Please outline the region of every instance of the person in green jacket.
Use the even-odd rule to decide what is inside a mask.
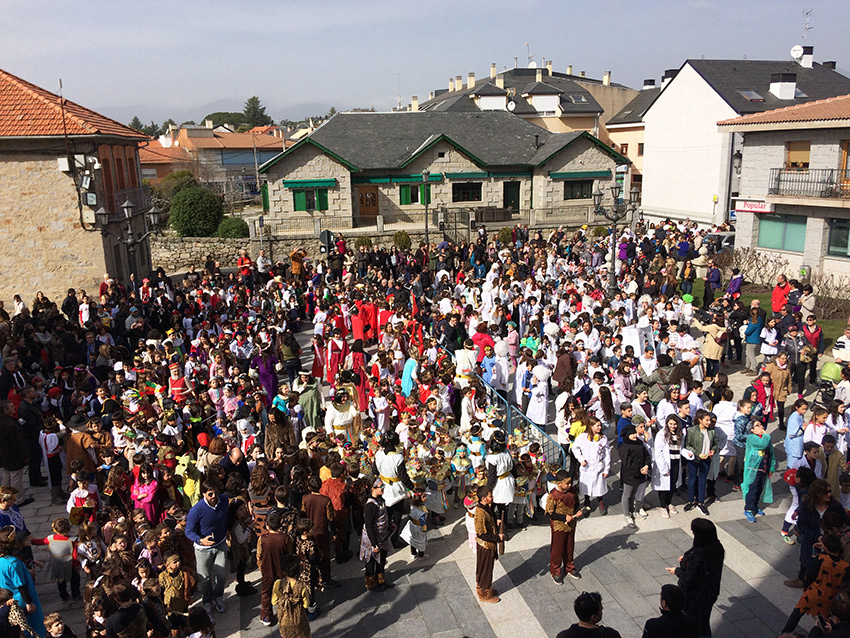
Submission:
[[[745,501],[745,518],[752,523],[756,523],[756,515],[764,516],[764,512],[759,506],[759,500],[768,505],[773,502],[772,486],[770,480],[770,475],[776,468],[776,461],[773,451],[770,435],[765,432],[764,424],[760,421],[753,421],[751,434],[747,435],[745,453],[743,478],[741,486],[742,495]]]

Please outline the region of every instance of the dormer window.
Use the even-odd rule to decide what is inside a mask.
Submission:
[[[576,94],[574,95],[570,95],[569,98],[573,104],[587,104],[587,100],[586,95]]]
[[[764,97],[755,91],[749,90],[740,90],[737,92],[750,102],[758,103],[765,102]]]

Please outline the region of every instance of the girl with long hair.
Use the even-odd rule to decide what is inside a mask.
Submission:
[[[662,509],[661,516],[668,519],[671,514],[677,514],[678,510],[672,504],[672,497],[680,482],[681,473],[680,469],[681,459],[680,453],[683,442],[682,430],[679,420],[671,414],[664,423],[664,429],[655,436],[653,446],[653,462],[652,485],[658,495],[660,504]]]

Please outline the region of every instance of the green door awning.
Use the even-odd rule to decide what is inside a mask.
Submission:
[[[327,188],[334,187],[338,184],[336,179],[318,179],[314,180],[284,180],[283,184],[285,188],[299,189],[300,188]]]
[[[596,170],[594,171],[578,171],[556,172],[550,172],[549,175],[550,179],[557,180],[588,179],[611,179],[611,170]]]

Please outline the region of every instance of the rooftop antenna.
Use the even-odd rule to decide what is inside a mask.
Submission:
[[[401,111],[402,104],[400,90],[400,73],[397,73],[397,81],[398,85],[397,90],[397,111]]]
[[[530,44],[526,42],[527,54],[527,64],[528,68],[536,68],[536,64],[534,62],[534,56],[530,51]]]
[[[810,24],[810,17],[813,11],[814,10],[810,8],[803,11],[803,15],[805,16],[805,21],[803,35],[802,40],[805,45],[807,39],[807,35],[809,30],[814,29]]]

